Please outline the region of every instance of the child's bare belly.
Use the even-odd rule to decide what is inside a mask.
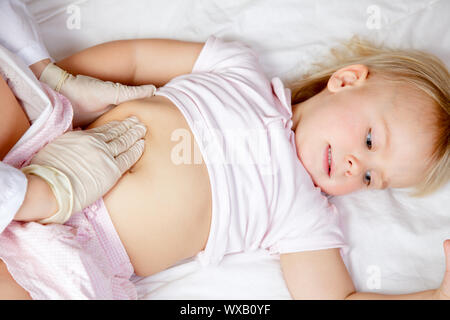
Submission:
[[[197,148],[197,154],[201,157],[191,131],[184,117],[175,105],[169,99],[159,96],[155,96],[150,98],[123,103],[107,113],[93,123],[90,127],[96,127],[112,120],[121,120],[135,114],[147,127],[144,154],[132,169],[124,175],[109,193],[104,196],[104,201],[116,229],[138,275],[145,276],[161,271],[181,260],[193,256],[204,249],[209,233],[211,218],[211,193],[209,177],[204,160],[199,164],[193,160],[194,148]],[[172,132],[177,129],[183,129],[190,134],[192,160],[190,164],[177,164],[172,161],[172,148],[181,142],[179,137],[175,142],[171,140]]]

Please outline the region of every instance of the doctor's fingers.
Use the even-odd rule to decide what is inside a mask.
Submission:
[[[119,137],[131,129],[134,128],[138,129],[138,132],[142,132],[143,128],[146,131],[145,125],[141,122],[140,122],[136,116],[132,116],[122,121],[111,121],[105,124],[98,127],[86,130],[88,132],[93,133],[97,136],[101,138],[104,142],[109,142]],[[144,131],[142,138],[145,134]]]
[[[129,128],[124,132],[120,135],[107,142],[106,143],[110,152],[110,154],[116,157],[125,152],[129,149],[139,140],[144,138],[148,129],[144,125],[140,123],[136,123],[136,124]]]
[[[144,151],[145,143],[143,139],[140,139],[127,150],[119,155],[115,158],[116,162],[117,165],[121,173],[122,174],[123,174],[133,166],[139,159],[142,155]]]

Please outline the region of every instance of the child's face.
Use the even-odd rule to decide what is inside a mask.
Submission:
[[[403,85],[394,85],[374,76],[367,77],[367,67],[360,65],[332,76],[327,87],[320,93],[300,104],[293,107],[293,118],[298,156],[304,166],[317,186],[330,195],[341,195],[365,188],[382,189],[387,187],[400,188],[413,186],[422,178],[431,150],[433,136],[427,127],[430,123],[427,111],[431,110],[431,100]],[[328,152],[329,146],[331,151],[331,169],[328,165]]]

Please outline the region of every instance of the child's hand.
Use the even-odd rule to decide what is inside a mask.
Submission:
[[[446,263],[446,268],[443,281],[440,288],[436,290],[436,298],[439,299],[446,300],[450,300],[450,241],[448,238],[444,243],[444,248]]]
[[[49,64],[43,71],[39,80],[45,83],[68,98],[72,104],[74,112],[74,116],[73,123],[74,127],[85,126],[93,121],[116,105],[125,101],[154,96],[156,89],[155,85],[128,86],[108,81],[104,81],[91,77],[80,75],[74,76],[68,73],[54,64]]]

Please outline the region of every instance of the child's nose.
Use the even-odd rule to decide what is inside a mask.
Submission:
[[[361,167],[360,163],[355,157],[351,155],[347,155],[345,158],[346,168],[345,175],[348,176],[356,176],[360,175],[361,171]]]

